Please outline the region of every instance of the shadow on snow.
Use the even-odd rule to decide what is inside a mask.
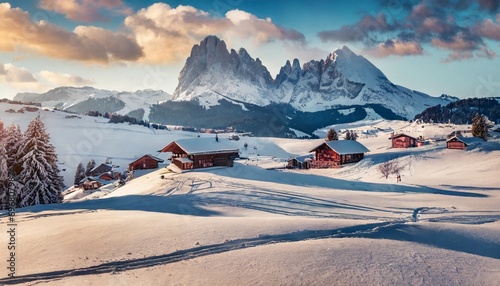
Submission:
[[[233,240],[222,243],[196,247],[156,256],[110,262],[88,267],[31,274],[9,278],[0,279],[0,283],[9,284],[25,283],[36,281],[49,281],[69,277],[109,273],[113,273],[174,263],[195,258],[228,252],[234,250],[242,249],[278,243],[295,242],[313,239],[340,238],[348,237],[357,238],[386,239],[419,243],[439,248],[472,254],[496,259],[500,259],[500,243],[496,241],[491,241],[475,236],[468,236],[448,230],[436,229],[429,229],[422,226],[387,222],[381,222],[326,230],[305,230],[282,234],[262,235],[256,237]]]

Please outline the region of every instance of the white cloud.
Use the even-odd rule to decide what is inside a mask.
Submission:
[[[45,70],[38,73],[38,76],[42,79],[47,81],[54,85],[59,86],[80,86],[91,85],[96,83],[92,80],[85,79],[79,76],[67,74],[65,73],[58,73]]]
[[[35,82],[37,81],[31,72],[29,71],[25,68],[21,67],[17,67],[9,63],[5,64],[0,64],[0,81],[6,82],[9,83],[24,83]]]
[[[129,16],[125,20],[125,25],[131,29],[137,41],[144,51],[144,56],[141,60],[151,63],[165,63],[183,60],[188,56],[192,46],[208,35],[216,35],[229,42],[233,39],[250,39],[257,45],[266,44],[277,40],[279,41],[297,43],[302,45],[306,42],[304,35],[297,31],[286,29],[273,23],[271,19],[261,19],[249,13],[239,10],[233,10],[226,13],[225,17],[219,18],[208,13],[190,6],[179,5],[176,9],[164,3],[156,3]]]

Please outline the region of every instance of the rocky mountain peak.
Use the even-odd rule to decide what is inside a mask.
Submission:
[[[397,86],[390,82],[382,72],[364,57],[356,54],[346,46],[336,50],[322,59],[309,61],[301,66],[297,58],[292,61],[287,60],[273,80],[267,69],[258,58],[254,60],[244,48],[228,52],[225,42],[214,36],[209,36],[194,47],[179,77],[179,84],[174,94],[174,100],[196,100],[207,108],[219,104],[219,99],[232,100],[264,106],[273,103],[280,103],[289,104],[297,110],[306,111],[317,111],[326,110],[335,106],[346,105],[380,104],[392,110],[399,115],[410,118],[426,106],[433,104],[440,104],[446,98],[434,98],[427,95]]]

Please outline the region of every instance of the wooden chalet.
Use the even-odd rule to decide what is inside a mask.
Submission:
[[[400,133],[402,134],[396,134],[391,136],[392,146],[392,148],[405,148],[421,146],[424,144],[419,144],[417,139],[411,136],[404,134]]]
[[[364,153],[369,151],[365,146],[358,142],[353,140],[335,140],[331,141],[328,141],[321,144],[310,151],[311,152],[315,152],[313,159],[311,163],[311,168],[332,168],[337,167],[344,164],[356,162],[360,161],[364,157]]]
[[[113,167],[111,164],[102,163],[98,165],[91,170],[90,171],[90,176],[98,176],[112,171]]]
[[[469,145],[476,144],[483,142],[485,142],[482,138],[474,137],[464,137],[460,135],[457,135],[450,138],[446,141],[448,150],[449,149],[454,149],[465,150]]]
[[[130,163],[128,168],[130,171],[135,170],[153,169],[157,169],[159,163],[163,163],[165,161],[164,160],[154,156],[150,155],[145,155],[141,157]]]
[[[310,155],[305,155],[298,157],[291,158],[289,159],[286,167],[289,169],[307,169],[311,168],[311,164],[314,157],[314,155],[312,155],[308,154]]]
[[[215,138],[204,138],[182,139],[172,142],[159,151],[162,152],[172,152],[171,159],[172,163],[182,170],[186,170],[216,166],[222,166],[233,167],[234,159],[239,157],[239,149],[235,143],[225,139],[221,139],[219,140]]]

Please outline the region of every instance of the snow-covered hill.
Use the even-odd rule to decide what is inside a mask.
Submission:
[[[122,92],[99,89],[91,87],[59,87],[42,94],[32,93],[20,93],[16,95],[14,99],[19,101],[40,103],[45,107],[56,108],[80,113],[84,113],[93,110],[101,112],[115,112],[124,115],[129,114],[134,117],[140,115],[138,119],[149,120],[150,106],[153,104],[157,104],[171,99],[171,95],[161,90],[141,90],[133,92]]]
[[[313,60],[301,66],[296,58],[292,65],[288,60],[274,80],[266,68],[258,58],[254,60],[245,49],[228,51],[224,42],[215,36],[208,36],[198,45],[194,46],[179,77],[179,83],[173,97],[175,101],[197,100],[199,104],[206,107],[217,105],[220,99],[238,102],[250,103],[263,106],[273,103],[282,103],[289,104],[299,111],[315,112],[345,106],[379,104],[406,118],[411,118],[428,107],[446,104],[457,99],[450,96],[434,97],[396,85],[390,82],[385,75],[365,58],[355,54],[346,46],[328,55],[325,60]]]
[[[233,168],[211,168],[176,174],[164,168],[135,179],[120,188],[105,190],[98,199],[90,195],[61,203],[16,209],[16,274],[14,278],[6,277],[9,269],[4,267],[0,280],[1,285],[31,285],[43,283],[50,285],[305,285],[361,285],[368,284],[387,285],[497,285],[500,271],[500,176],[500,140],[498,132],[488,143],[468,151],[447,150],[443,141],[433,141],[420,148],[392,149],[388,138],[393,131],[429,138],[439,138],[454,130],[466,130],[468,126],[445,124],[409,124],[404,121],[370,120],[333,126],[336,130],[351,129],[360,132],[359,141],[371,150],[362,161],[336,169],[278,170],[289,156],[305,154],[324,140],[242,137],[237,144],[248,142],[248,148],[241,147],[242,154],[249,159],[236,161]],[[171,141],[181,138],[198,138],[195,133],[147,129],[136,125],[106,123],[105,119],[92,117],[66,118],[66,113],[55,111],[5,113],[7,109],[18,109],[23,106],[0,103],[0,119],[6,124],[17,123],[24,131],[29,121],[40,113],[57,151],[64,176],[71,181],[77,163],[91,159],[102,160],[109,157],[122,168],[131,160],[146,153],[153,153]],[[388,160],[395,160],[404,166],[401,183],[395,177],[383,178],[377,166]],[[6,230],[8,213],[0,211],[1,225]],[[8,242],[8,231],[1,231],[0,238]],[[326,129],[316,131],[323,136]]]

